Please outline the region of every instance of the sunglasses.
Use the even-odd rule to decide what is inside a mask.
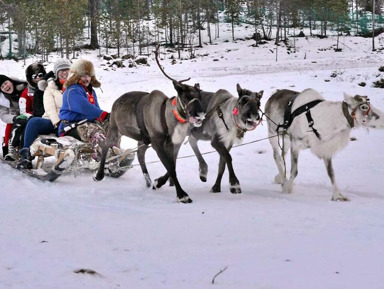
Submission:
[[[38,78],[42,78],[44,75],[43,73],[39,73],[37,74],[32,74],[31,78],[32,77],[34,79]]]

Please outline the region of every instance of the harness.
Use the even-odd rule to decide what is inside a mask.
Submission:
[[[348,123],[351,128],[355,127],[354,126],[354,111],[350,116],[348,109],[348,105],[344,100],[342,103],[342,110],[344,115],[347,120]]]
[[[162,104],[161,109],[161,122],[163,129],[164,133],[167,139],[169,137],[168,128],[166,121],[165,113],[166,109],[166,103],[168,99],[165,99]]]
[[[239,105],[236,105],[232,112],[233,117],[234,119],[234,123],[237,129],[237,136],[240,140],[244,136],[245,132],[250,131],[250,130],[248,130],[239,126],[236,121],[236,116],[237,116],[239,111],[238,106]],[[222,121],[227,131],[229,131],[229,128],[225,121],[223,112],[222,111],[220,106],[222,105],[220,103],[215,109],[216,113],[217,111],[218,116]],[[259,125],[262,120],[262,118],[260,118],[260,119],[256,126],[252,130],[253,130]]]
[[[195,98],[188,102],[186,106],[184,107],[181,101],[177,101],[179,97],[173,97],[171,102],[173,106],[172,112],[177,120],[181,123],[183,124],[188,122],[188,121],[184,115],[186,114],[186,107],[187,107],[197,99]],[[168,99],[165,99],[161,107],[161,123],[164,133],[167,139],[169,136],[168,127],[167,125],[165,113],[166,109],[166,104]],[[179,112],[178,106],[182,107],[182,111],[183,115]]]
[[[145,125],[144,120],[144,112],[143,107],[144,109],[145,101],[146,97],[144,96],[145,97],[141,97],[137,105],[136,110],[136,119],[140,133],[142,137],[144,144],[149,145],[151,142],[150,137]]]
[[[280,128],[287,130],[293,122],[294,118],[305,112],[308,123],[309,126],[317,137],[319,139],[321,139],[321,137],[317,130],[312,126],[314,126],[314,122],[311,113],[310,109],[312,108],[324,100],[315,100],[301,106],[294,111],[292,112],[292,108],[294,101],[299,94],[300,93],[297,93],[292,96],[291,97],[288,103],[284,113],[284,120],[283,124],[281,124],[277,125],[277,127],[276,131],[279,131]]]
[[[186,123],[187,122],[186,118],[181,116],[177,108],[177,103],[178,105],[177,98],[178,97],[174,97],[172,100],[172,105],[176,108],[172,109],[172,111],[177,120],[182,123]],[[183,108],[183,112],[185,113],[185,110],[182,105],[181,101],[179,102],[181,107]],[[189,104],[190,103],[186,104],[189,105]]]
[[[355,120],[355,117],[356,111],[359,107],[364,113],[364,118],[361,123],[365,123],[368,116],[371,110],[370,102],[368,98],[367,97],[366,102],[362,103],[354,108],[351,113],[350,115],[348,109],[348,105],[344,100],[342,103],[342,109],[344,116],[345,116],[350,127],[352,128],[356,125],[354,124]],[[362,108],[362,105],[367,105],[367,108],[365,109]]]

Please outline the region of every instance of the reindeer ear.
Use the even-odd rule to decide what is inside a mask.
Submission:
[[[261,92],[256,93],[257,98],[260,100],[262,98],[264,91],[264,90],[259,91]]]
[[[199,83],[197,83],[194,85],[195,89],[197,89],[199,91],[201,91]]]
[[[173,83],[174,87],[178,93],[181,93],[184,89],[184,87],[180,82],[173,80]]]
[[[348,105],[353,107],[354,106],[356,102],[354,98],[354,97],[351,96],[346,93],[344,93],[344,103],[345,101]]]
[[[241,97],[243,95],[241,86],[237,83],[236,87],[239,97]]]

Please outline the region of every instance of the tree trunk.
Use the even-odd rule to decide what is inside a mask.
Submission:
[[[279,5],[278,10],[277,24],[276,33],[276,38],[275,45],[278,45],[279,40],[280,36],[280,32],[281,16],[281,4],[279,0],[278,5]]]
[[[98,19],[99,5],[99,1],[97,0],[89,0],[90,23],[91,29],[91,33],[90,48],[95,49],[99,48],[98,39],[97,27]]]

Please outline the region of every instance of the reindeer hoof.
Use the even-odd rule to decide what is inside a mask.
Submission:
[[[162,186],[158,186],[158,180],[156,179],[153,183],[152,185],[152,189],[155,190],[156,190]]]
[[[215,185],[211,188],[210,192],[213,193],[220,193],[221,191],[221,190],[220,186]]]
[[[341,202],[350,201],[350,199],[342,195],[338,195],[340,196],[332,197],[331,201],[339,201]]]
[[[203,165],[202,164],[199,168],[199,173],[200,179],[202,182],[206,182],[207,181],[207,177],[208,167]]]
[[[153,185],[153,189],[158,189],[160,188],[167,182],[168,178],[169,177],[166,177],[162,176],[164,177],[160,177],[156,179],[155,180]]]
[[[284,181],[283,180],[282,176],[279,174],[277,174],[274,179],[274,183],[279,184],[283,184]]]
[[[101,178],[98,177],[96,173],[93,177],[93,180],[97,182],[100,181],[102,181],[104,178],[103,177]]]
[[[186,203],[191,203],[193,202],[191,198],[188,196],[184,196],[186,197],[178,198],[178,202],[181,203],[188,204]]]
[[[288,180],[286,180],[282,185],[282,192],[286,194],[292,194],[293,192],[293,186],[292,182],[291,182]]]
[[[232,194],[240,194],[242,193],[241,189],[242,188],[238,185],[234,186],[231,186],[230,191]]]

